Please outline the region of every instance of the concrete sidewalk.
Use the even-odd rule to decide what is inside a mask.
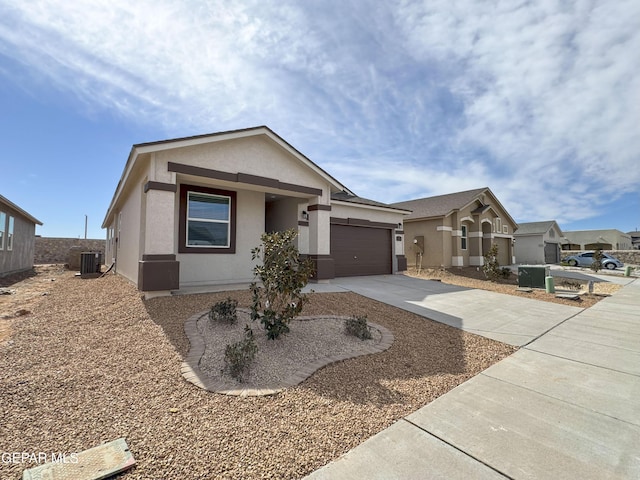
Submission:
[[[610,297],[568,319],[517,352],[366,441],[340,458],[310,475],[308,479],[360,479],[455,478],[568,479],[640,479],[640,311],[640,280],[635,280]]]
[[[479,335],[517,346],[525,345],[560,323],[582,311],[582,308],[524,298],[482,290],[465,288],[444,283],[401,275],[382,275],[378,276],[340,278],[332,280],[330,284],[317,284],[310,287],[317,292],[329,292],[350,291],[397,307],[445,324]]]

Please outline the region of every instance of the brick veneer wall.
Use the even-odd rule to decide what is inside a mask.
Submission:
[[[640,265],[640,250],[603,250],[603,252],[611,255],[617,258],[626,265]],[[561,257],[563,258],[570,255],[579,253],[584,252],[581,250],[561,250]]]
[[[52,237],[36,237],[35,241],[34,264],[47,264],[54,263],[69,264],[70,268],[75,269],[79,269],[79,263],[80,253],[85,252],[102,252],[103,259],[107,240],[101,239],[56,238]],[[78,258],[76,267],[75,256]]]

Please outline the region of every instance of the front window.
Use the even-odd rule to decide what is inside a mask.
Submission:
[[[7,235],[7,250],[12,250],[13,244],[14,221],[14,217],[10,216],[9,217]]]
[[[187,209],[187,232],[186,245],[190,247],[217,247],[228,248],[230,240],[230,220],[231,198],[227,196],[214,195],[192,192],[188,192]]]
[[[461,229],[461,246],[462,250],[466,250],[467,248],[467,226],[462,224]]]
[[[236,203],[237,196],[236,192],[183,184],[180,188],[180,203],[179,244],[178,249],[179,253],[235,253]]]

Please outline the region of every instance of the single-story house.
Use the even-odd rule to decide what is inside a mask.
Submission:
[[[40,221],[0,194],[0,276],[27,270],[33,268],[34,262],[34,253],[35,231],[36,225],[43,225]]]
[[[359,197],[267,127],[251,128],[134,145],[132,149],[102,225],[107,230],[106,263],[114,263],[116,272],[137,284],[139,289],[156,295],[193,287],[251,282],[254,276],[251,249],[259,245],[262,233],[292,229],[298,230],[297,249],[312,260],[316,270],[313,281],[324,281],[339,276],[398,273],[406,268],[402,227],[403,218],[409,211]]]
[[[631,236],[617,229],[606,229],[602,230],[565,231],[562,241],[562,250],[594,250],[598,248],[605,250],[628,250],[632,249],[632,241]]]
[[[488,187],[478,189],[419,199],[393,203],[394,207],[413,211],[404,220],[405,248],[408,264],[412,266],[420,265],[424,267],[444,267],[481,266],[484,262],[484,257],[495,243],[498,247],[498,261],[500,265],[509,265],[515,263],[513,250],[514,232],[517,228],[516,223]]]
[[[537,222],[519,223],[518,228],[514,235],[515,237],[515,255],[517,264],[550,264],[559,263],[561,259],[560,246],[563,237],[563,233],[558,224],[554,220]]]

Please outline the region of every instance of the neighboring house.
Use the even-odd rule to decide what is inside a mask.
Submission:
[[[562,250],[593,250],[599,248],[605,250],[628,250],[632,249],[632,243],[631,236],[623,232],[616,229],[607,229],[605,230],[565,231],[562,243]]]
[[[19,207],[1,195],[0,196],[0,276],[27,270],[32,269],[34,261],[35,225],[43,225],[41,222]]]
[[[253,278],[251,249],[259,245],[262,233],[292,229],[298,230],[298,250],[312,260],[316,268],[315,281],[323,281],[339,276],[395,273],[406,268],[403,247],[402,220],[408,212],[377,202],[360,198],[269,129],[264,126],[254,128],[134,145],[102,225],[107,230],[106,263],[115,262],[115,271],[137,284],[141,291],[163,294],[180,288],[251,282]]]
[[[636,231],[630,231],[632,232],[627,232],[627,235],[629,235],[631,239],[632,247],[632,249],[640,249],[640,232]]]
[[[561,259],[560,246],[563,235],[562,231],[556,222],[552,220],[539,222],[519,223],[518,228],[515,234],[515,251],[516,263],[521,264],[548,264],[559,263]]]
[[[500,265],[509,265],[515,262],[513,251],[513,233],[518,226],[488,187],[473,190],[395,203],[392,206],[413,211],[404,220],[405,248],[408,263],[413,266],[420,264],[425,267],[478,266],[484,264],[484,258],[493,244],[498,244],[498,261]]]

